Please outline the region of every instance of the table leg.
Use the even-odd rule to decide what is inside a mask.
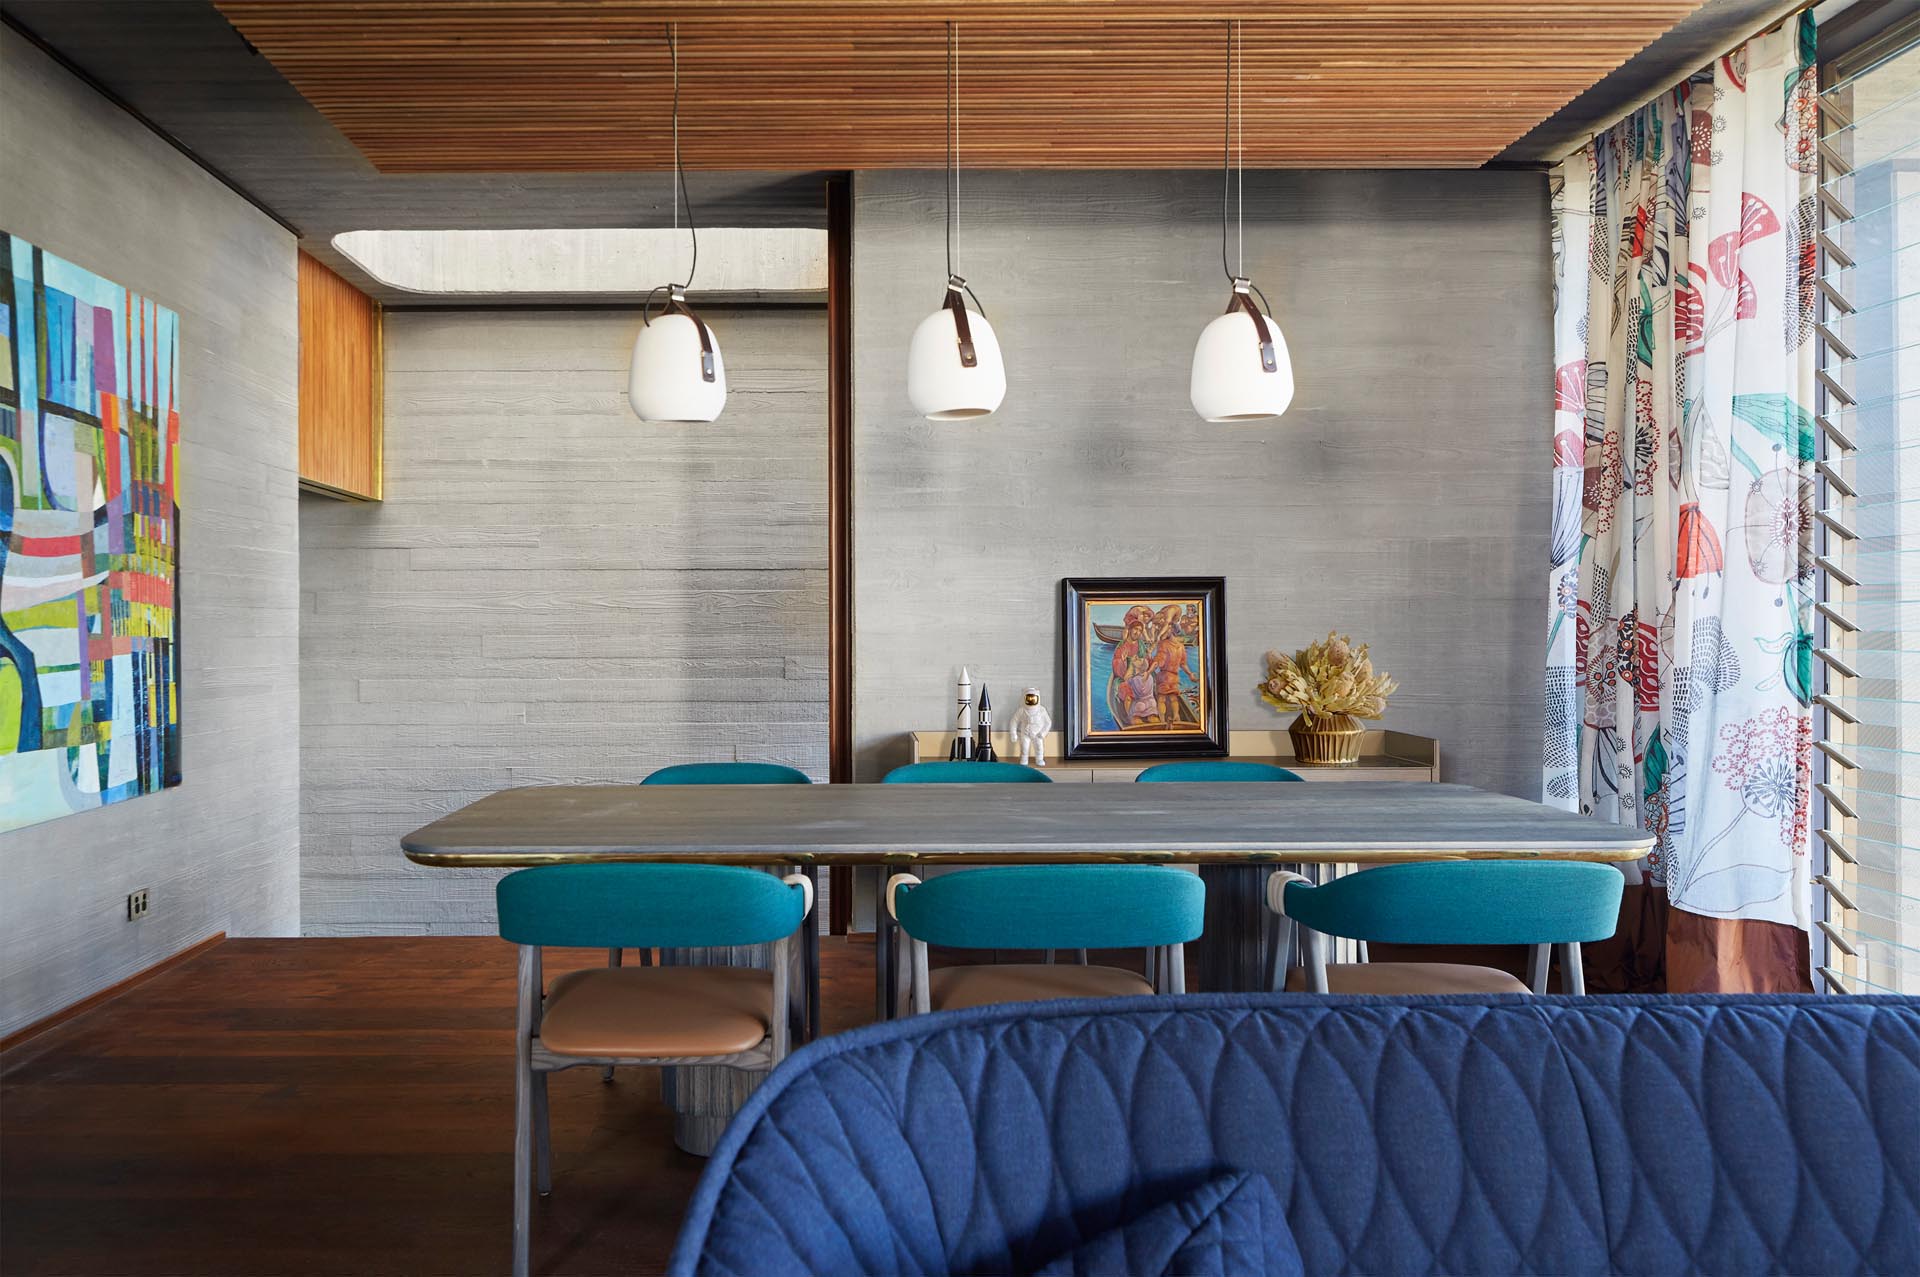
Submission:
[[[1202,864],[1199,872],[1206,889],[1205,930],[1198,943],[1200,990],[1207,992],[1258,992],[1266,989],[1265,954],[1266,912],[1263,887],[1272,867],[1265,864]]]
[[[764,1073],[713,1065],[679,1065],[660,1068],[661,1098],[675,1113],[675,1144],[684,1151],[699,1156],[709,1156],[730,1119],[765,1077]],[[699,949],[661,949],[660,960],[662,966],[718,966],[769,969],[780,948],[763,944]],[[788,1005],[778,1011],[788,1016],[790,1026],[797,1030],[806,1007],[805,996],[792,976],[799,974],[790,966]],[[788,947],[789,963],[798,965],[800,945]]]
[[[764,1072],[739,1070],[723,1066],[675,1066],[661,1069],[662,1098],[675,1112],[674,1143],[685,1152],[702,1157],[710,1156],[732,1117],[767,1076]]]

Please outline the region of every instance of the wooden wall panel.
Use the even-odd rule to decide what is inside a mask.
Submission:
[[[379,305],[304,251],[299,256],[299,471],[302,486],[328,494],[375,501],[382,497],[382,317]]]
[[[378,505],[305,499],[300,509],[302,908],[308,934],[484,932],[494,926],[490,876],[411,867],[397,851],[400,834],[496,789],[525,784],[635,780],[665,763],[743,759],[788,763],[827,780],[827,326],[823,307],[702,308],[725,353],[730,399],[712,425],[644,424],[626,401],[628,354],[641,320],[637,310],[394,311],[388,315],[388,497]]]
[[[945,160],[945,22],[961,24],[962,159],[975,167],[1208,168],[1220,162],[1225,21],[1243,19],[1245,162],[1252,167],[1478,167],[1700,6],[1700,0],[1615,0],[1584,4],[1543,0],[1322,0],[1306,5],[1141,2],[1137,0],[678,0],[508,0],[215,0],[237,29],[383,172],[658,170],[670,166],[669,71],[662,24],[680,24],[683,158],[690,169],[783,171],[939,167]]]

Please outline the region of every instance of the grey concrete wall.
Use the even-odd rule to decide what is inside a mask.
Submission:
[[[0,29],[0,226],[179,312],[183,346],[179,499],[183,512],[183,784],[173,789],[0,836],[0,1033],[33,1021],[220,930],[236,935],[294,935],[299,926],[296,434],[297,324],[294,239],[115,106],[98,97],[10,30]],[[151,914],[137,923],[125,920],[125,896],[142,885],[151,889]]]
[[[639,320],[630,310],[390,312],[387,320],[386,501],[360,506],[307,496],[301,504],[303,918],[307,934],[484,932],[493,928],[492,875],[415,868],[401,858],[398,836],[488,792],[520,784],[634,780],[662,764],[739,758],[786,762],[826,780],[826,320],[820,308],[703,310],[721,340],[731,388],[727,410],[714,425],[648,425],[632,417],[625,396],[627,358]]]
[[[855,187],[855,724],[863,776],[896,762],[899,733],[946,724],[954,667],[965,661],[1010,710],[1021,685],[1049,687],[1058,715],[1058,580],[1065,575],[1202,574],[1227,578],[1231,724],[1243,728],[1285,725],[1253,695],[1264,650],[1295,647],[1334,628],[1371,642],[1377,664],[1402,680],[1384,725],[1440,738],[1445,777],[1527,797],[1539,794],[1545,607],[1540,595],[1549,524],[1545,425],[1550,415],[1550,285],[1545,178],[1521,173],[1305,172],[1247,174],[1246,266],[1270,299],[1290,345],[1298,390],[1290,413],[1273,423],[1207,425],[1188,406],[1189,365],[1199,330],[1224,307],[1217,175],[1166,173],[966,173],[958,270],[975,284],[1007,354],[1009,392],[1000,412],[977,423],[929,423],[914,416],[904,390],[906,336],[939,301],[943,280],[940,174],[861,173]]]

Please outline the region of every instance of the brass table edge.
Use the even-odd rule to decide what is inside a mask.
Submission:
[[[571,863],[670,863],[761,866],[849,866],[955,862],[1024,864],[1160,863],[1167,864],[1270,864],[1303,863],[1368,864],[1423,860],[1543,859],[1623,864],[1643,858],[1652,847],[1651,837],[1642,846],[1566,849],[1411,848],[1388,850],[1341,849],[1152,851],[1128,850],[1041,852],[962,850],[954,851],[813,853],[584,850],[568,851],[483,851],[461,852],[403,849],[406,859],[427,868],[509,868]]]

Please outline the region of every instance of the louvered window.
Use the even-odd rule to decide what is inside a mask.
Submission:
[[[1822,96],[1820,458],[1818,649],[1822,689],[1816,700],[1818,831],[1813,853],[1824,861],[1816,907],[1826,955],[1820,971],[1827,985],[1841,992],[1920,992],[1920,23],[1908,25],[1830,67]]]

